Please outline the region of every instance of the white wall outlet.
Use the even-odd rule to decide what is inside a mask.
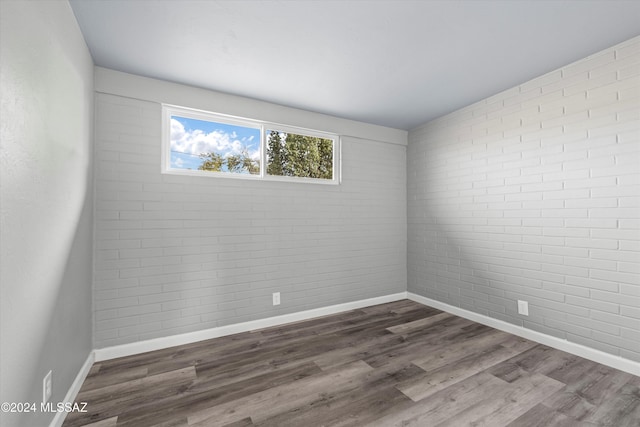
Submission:
[[[518,305],[518,313],[522,315],[528,316],[529,314],[528,303],[527,301],[519,300],[517,301]]]
[[[273,293],[273,305],[280,305],[280,292],[275,292],[277,293]]]
[[[52,371],[49,371],[43,380],[43,403],[47,403],[50,399],[52,394]]]

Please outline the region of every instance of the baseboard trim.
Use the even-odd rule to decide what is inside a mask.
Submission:
[[[94,349],[96,362],[177,346],[214,338],[295,322],[338,313],[379,304],[402,300],[407,298],[406,291],[394,294],[361,300],[272,317],[188,333],[159,338],[104,348]]]
[[[95,361],[95,352],[91,351],[88,356],[66,394],[63,402],[74,402],[91,368]],[[56,412],[56,413],[49,427],[61,427],[66,417],[67,412]]]
[[[407,292],[407,298],[418,303],[450,313],[509,333],[582,357],[640,377],[640,363],[636,362],[579,344],[548,335],[477,313],[422,296],[411,292]]]

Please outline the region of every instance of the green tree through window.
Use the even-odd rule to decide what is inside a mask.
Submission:
[[[224,171],[235,173],[247,173],[254,175],[259,174],[260,172],[259,162],[251,158],[246,147],[240,154],[234,155],[230,155],[225,158],[221,154],[213,152],[204,153],[199,155],[202,160],[201,164],[198,168],[198,170],[219,172]]]
[[[268,160],[267,165],[267,173],[270,175],[284,176],[285,165],[284,150],[283,142],[280,136],[280,133],[273,130],[269,132],[267,148],[267,154]]]
[[[271,175],[295,177],[327,179],[333,179],[333,140],[291,133],[286,133],[272,130],[268,132],[267,153],[267,174]]]

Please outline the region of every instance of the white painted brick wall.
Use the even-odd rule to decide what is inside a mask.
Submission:
[[[408,162],[408,291],[640,362],[640,36],[412,130],[409,135]],[[530,316],[517,315],[517,299],[529,300]]]
[[[343,183],[338,186],[165,175],[160,174],[161,126],[160,104],[101,93],[96,97],[96,204],[94,310],[96,348],[193,331],[405,291],[406,285],[406,147],[350,137],[343,138]],[[272,307],[271,292],[281,292],[282,305]]]

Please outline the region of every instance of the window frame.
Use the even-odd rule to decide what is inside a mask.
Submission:
[[[328,185],[338,185],[341,181],[341,137],[337,134],[278,123],[258,120],[167,104],[162,104],[162,139],[161,174],[181,175],[233,179],[241,179],[321,184]],[[178,116],[198,120],[257,129],[260,133],[260,174],[255,174],[214,171],[207,171],[173,168],[171,166],[171,116]],[[333,141],[333,179],[271,175],[267,174],[267,130],[275,130],[280,132],[291,133],[318,138],[329,139]]]

